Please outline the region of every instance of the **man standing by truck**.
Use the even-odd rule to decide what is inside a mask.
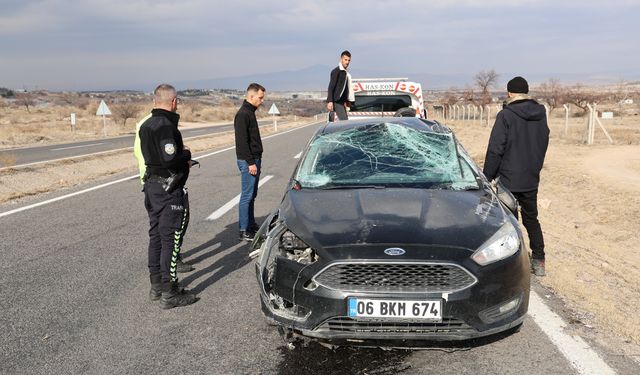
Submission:
[[[339,65],[330,72],[330,82],[328,87],[327,102],[327,108],[331,115],[332,111],[337,116],[339,120],[347,120],[348,117],[346,108],[350,106],[350,104],[356,100],[351,85],[351,76],[347,69],[351,60],[351,56],[350,51],[346,50],[342,52]],[[330,117],[330,121],[335,120]]]

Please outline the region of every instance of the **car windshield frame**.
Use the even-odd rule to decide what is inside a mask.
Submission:
[[[389,121],[383,121],[320,134],[311,141],[293,177],[302,188],[323,189],[406,188],[469,190],[479,189],[478,174],[473,166],[459,153],[457,141],[451,132],[437,132],[417,127]]]

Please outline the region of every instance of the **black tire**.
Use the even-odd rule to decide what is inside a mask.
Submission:
[[[506,331],[505,332],[510,335],[510,334],[514,334],[520,332],[521,329],[523,325],[523,323],[522,322],[517,325],[511,328]]]
[[[394,117],[415,117],[416,115],[416,110],[410,107],[405,107],[400,109],[395,112]]]

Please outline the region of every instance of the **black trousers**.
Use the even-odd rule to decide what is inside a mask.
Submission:
[[[145,204],[149,217],[150,225],[149,233],[148,264],[151,282],[162,282],[163,287],[169,287],[170,283],[177,281],[177,261],[180,255],[181,247],[189,220],[189,204],[186,190],[180,187],[169,193],[165,192],[160,182],[144,182]]]
[[[348,120],[348,117],[346,109],[344,103],[340,103],[334,102],[334,110],[336,118],[331,119],[328,121],[347,120]]]
[[[537,197],[538,189],[526,192],[512,192],[512,193],[519,203],[522,217],[522,221],[528,235],[530,243],[530,247],[532,252],[532,258],[537,259],[545,259],[544,244],[543,236],[540,224],[538,220]]]

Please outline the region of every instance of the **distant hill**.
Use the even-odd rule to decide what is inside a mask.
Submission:
[[[199,89],[232,89],[243,90],[252,82],[257,82],[266,87],[268,91],[309,91],[326,90],[329,79],[329,74],[333,66],[315,65],[303,69],[274,72],[232,77],[216,78],[175,82],[176,87],[180,89],[194,88]],[[413,81],[421,83],[424,89],[444,90],[452,87],[461,88],[468,86],[473,86],[473,76],[478,72],[472,72],[468,74],[440,74],[359,69],[356,65],[351,71],[354,78],[377,77],[406,77]],[[500,73],[497,89],[505,86],[508,80],[517,75],[522,75],[533,85],[543,82],[550,78],[557,78],[564,84],[583,83],[588,85],[614,83],[618,82],[623,78],[627,81],[640,79],[640,70],[633,72],[598,72],[587,75],[568,73],[546,74],[521,72],[513,73]]]

